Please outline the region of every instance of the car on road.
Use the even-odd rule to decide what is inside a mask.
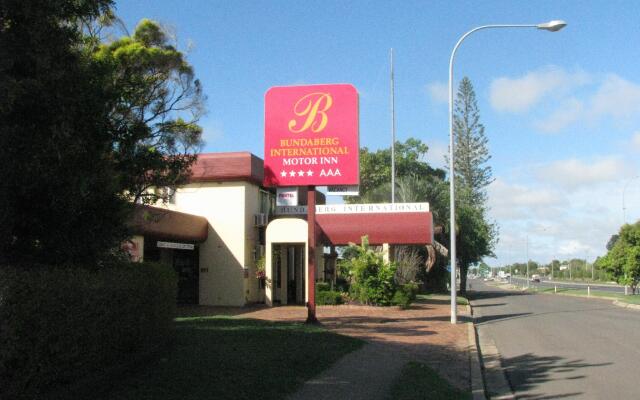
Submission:
[[[540,282],[540,276],[536,274],[533,274],[530,279],[531,282]]]

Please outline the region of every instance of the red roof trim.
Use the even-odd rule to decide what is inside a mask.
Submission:
[[[227,153],[207,153],[199,154],[196,161],[191,168],[191,182],[214,182],[237,181],[247,181],[255,184],[261,187],[264,175],[263,160],[249,152],[229,152]]]

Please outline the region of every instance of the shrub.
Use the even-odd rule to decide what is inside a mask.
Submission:
[[[340,291],[341,292],[349,292],[350,290],[350,285],[348,281],[343,277],[342,276],[338,276],[337,278],[336,276],[336,282],[335,286],[336,290]]]
[[[316,291],[319,292],[324,292],[329,291],[331,290],[330,283],[328,282],[317,282],[316,285]]]
[[[396,269],[395,279],[398,284],[404,284],[410,282],[415,281],[419,272],[425,266],[425,256],[421,253],[425,253],[425,246],[420,247],[403,245],[394,247],[394,259],[397,265],[397,271]]]
[[[362,246],[350,245],[349,250],[350,258],[341,261],[340,265],[341,269],[348,271],[352,281],[350,289],[354,298],[366,304],[379,305],[391,305],[394,294],[396,290],[396,285],[394,278],[396,267],[394,263],[385,263],[381,255],[376,253],[368,247],[366,235],[362,241]]]
[[[342,293],[335,291],[319,291],[316,295],[316,304],[321,305],[336,305],[343,304],[343,300]]]
[[[404,290],[400,289],[398,289],[395,293],[392,299],[392,304],[395,305],[399,306],[400,308],[405,309],[409,307],[412,301]]]
[[[394,294],[394,296],[392,300],[392,304],[399,306],[404,309],[408,308],[412,302],[416,299],[419,288],[418,283],[414,282],[410,282],[400,286]]]
[[[129,362],[132,358],[156,350],[171,338],[175,313],[176,277],[171,267],[148,263],[128,264],[115,267],[90,269],[35,266],[29,269],[6,267],[0,268],[0,383],[0,398],[40,398],[51,389],[59,388]]]
[[[405,293],[410,300],[413,301],[415,300],[419,291],[419,284],[416,282],[411,282],[405,283],[405,284],[401,286],[401,290]]]

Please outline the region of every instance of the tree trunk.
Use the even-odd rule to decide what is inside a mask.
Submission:
[[[466,288],[467,276],[468,266],[465,266],[461,265],[460,268],[460,294],[462,295],[466,295]]]

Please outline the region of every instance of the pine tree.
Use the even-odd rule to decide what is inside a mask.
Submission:
[[[491,158],[488,148],[488,140],[485,135],[485,128],[480,122],[480,115],[474,90],[469,78],[464,77],[460,83],[454,106],[454,118],[453,123],[455,146],[455,168],[457,224],[458,228],[457,245],[461,275],[461,292],[466,293],[466,275],[469,267],[481,261],[483,257],[493,256],[493,250],[498,238],[498,230],[495,224],[487,220],[487,195],[486,188],[493,181],[491,168],[487,163]]]
[[[488,140],[485,134],[485,128],[480,122],[480,115],[477,104],[476,96],[471,82],[467,76],[461,80],[455,103],[454,121],[455,155],[455,172],[457,184],[466,188],[470,194],[472,203],[484,206],[487,200],[486,187],[493,181],[491,168],[487,163],[491,158],[488,148]]]

